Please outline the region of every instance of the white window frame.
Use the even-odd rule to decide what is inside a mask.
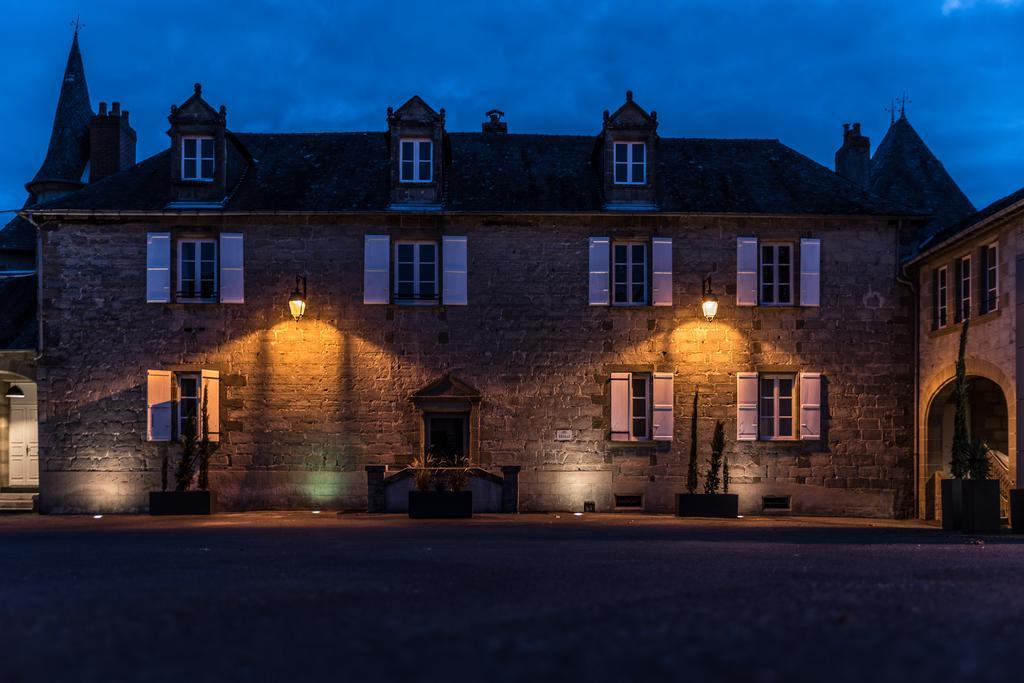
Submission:
[[[797,398],[797,377],[795,373],[760,373],[758,377],[758,439],[764,441],[794,441],[799,440],[797,415],[796,411],[800,407]],[[786,399],[780,396],[779,384],[780,380],[789,380],[791,384],[790,396]],[[786,419],[790,419],[790,436],[779,436],[779,425],[780,419]],[[782,402],[787,400],[790,404],[789,415],[781,418],[779,407]],[[772,435],[766,435],[762,425],[769,416],[772,421]],[[772,407],[772,416],[765,415],[763,402],[770,399]],[[766,395],[761,385],[766,381],[770,381],[772,385],[772,395]]]
[[[648,441],[652,440],[653,373],[638,373],[629,374],[629,400],[628,404],[629,418],[629,440],[634,441]],[[644,396],[637,397],[634,386],[634,381],[644,381]],[[643,416],[636,416],[635,399],[643,400],[645,406]],[[641,435],[636,434],[635,423],[637,419],[643,420],[645,425],[646,433]]]
[[[948,276],[948,266],[940,266],[937,270],[938,275],[937,300],[935,304],[937,308],[937,329],[945,328],[949,324],[948,309],[948,286],[947,282]]]
[[[432,183],[434,162],[433,145],[433,140],[429,138],[418,137],[414,138],[399,138],[399,183]],[[425,163],[421,156],[421,144],[426,142],[430,151],[429,166],[429,174],[425,178],[420,175],[421,163]],[[406,179],[403,172],[405,163],[411,161],[413,173],[412,178]],[[405,159],[405,149],[406,143],[412,143],[413,154],[412,159]]]
[[[219,298],[219,246],[217,238],[184,238],[177,241],[177,259],[176,264],[177,275],[176,300],[180,302],[193,303],[216,303]],[[185,244],[195,244],[195,282],[201,294],[202,287],[201,268],[202,264],[201,253],[201,245],[206,244],[212,244],[214,253],[213,264],[213,285],[211,294],[207,297],[199,296],[185,296],[183,290],[183,248]]]
[[[986,263],[987,267],[986,271],[983,275],[985,285],[986,313],[998,310],[999,306],[998,300],[999,296],[998,287],[999,283],[998,242],[992,242],[983,247],[986,251]]]
[[[791,242],[782,241],[776,242],[768,241],[758,243],[758,301],[760,306],[775,307],[794,306],[794,289],[795,245]],[[788,281],[783,281],[779,276],[779,247],[786,247],[789,251],[789,260],[787,265],[789,274]],[[766,263],[763,257],[765,249],[772,249],[773,260],[771,264],[773,277],[769,283],[765,278],[765,269]],[[782,285],[788,286],[789,297],[786,301],[780,301],[779,290]],[[770,302],[765,302],[764,291],[766,286],[771,286],[774,300]]]
[[[613,146],[613,182],[617,185],[646,185],[646,168],[648,156],[645,142],[625,141],[623,142],[615,142]],[[634,162],[634,150],[637,145],[643,149],[643,162]],[[626,181],[618,181],[618,170],[620,166],[624,166],[626,171]],[[623,147],[626,151],[626,161],[619,161],[618,151]],[[641,168],[641,176],[638,180],[634,174],[635,164],[639,164]]]
[[[175,421],[176,431],[175,440],[182,440],[185,434],[186,416],[182,406],[187,402],[195,401],[195,437],[200,437],[200,426],[202,399],[202,377],[200,372],[177,372],[173,374],[176,393],[175,405],[177,410],[177,417]],[[195,395],[185,396],[183,389],[183,380],[195,381]]]
[[[396,303],[406,305],[435,305],[440,303],[439,278],[441,252],[439,242],[431,240],[396,240],[393,245],[394,273],[392,284],[392,300]],[[426,299],[420,298],[420,289],[422,281],[420,277],[420,246],[429,245],[434,246],[434,297]],[[406,298],[399,295],[399,247],[413,245],[413,298]]]
[[[972,293],[972,258],[969,254],[959,258],[960,272],[960,297],[957,303],[960,313],[960,322],[970,319],[971,315]]]
[[[623,240],[621,241],[613,241],[610,255],[611,263],[611,302],[613,306],[626,307],[646,306],[649,302],[650,290],[650,276],[651,272],[650,261],[650,243],[645,240]],[[633,297],[633,288],[636,283],[633,277],[633,272],[635,263],[633,257],[633,249],[636,245],[644,248],[644,258],[643,295],[641,301],[635,301]],[[616,286],[619,282],[616,277],[617,271],[616,251],[618,247],[626,247],[626,294],[626,301],[618,301],[616,297]]]
[[[216,149],[215,138],[211,136],[200,136],[192,135],[181,137],[181,178],[186,181],[213,182],[216,171]],[[185,149],[188,140],[194,140],[196,143],[196,156],[186,156]],[[208,177],[203,175],[202,166],[204,161],[209,161],[213,162],[213,173]],[[196,162],[196,173],[193,177],[186,174],[186,163],[189,159]],[[211,141],[211,151],[209,156],[203,155],[202,143],[205,139]]]

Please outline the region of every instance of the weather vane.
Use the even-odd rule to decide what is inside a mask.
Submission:
[[[884,107],[884,111],[890,113],[890,126],[895,122],[896,100],[894,97],[891,101],[889,106]]]
[[[900,118],[906,118],[906,105],[912,103],[912,100],[909,99],[905,90],[900,100]]]
[[[80,14],[76,13],[76,17],[74,21],[70,22],[70,26],[74,27],[74,33],[77,35],[80,29],[85,28],[85,24],[81,23],[80,18]]]

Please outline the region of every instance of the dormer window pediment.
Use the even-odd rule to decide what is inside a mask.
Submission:
[[[601,137],[604,161],[603,182],[605,205],[606,210],[625,211],[648,211],[657,209],[656,175],[657,135],[658,124],[656,111],[647,112],[633,100],[632,92],[627,91],[626,100],[614,113],[604,112],[603,128]]]
[[[387,114],[391,167],[390,177],[391,189],[390,209],[398,211],[435,210],[440,209],[443,203],[445,147],[445,109],[435,111],[418,96],[414,96],[396,110],[388,108]]]

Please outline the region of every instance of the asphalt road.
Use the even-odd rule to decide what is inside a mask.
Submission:
[[[0,517],[0,681],[7,683],[50,681],[676,681],[684,680],[803,681],[1024,681],[1024,538],[971,539],[918,525],[823,520],[698,522],[653,517],[547,515],[479,518],[469,522],[411,522],[407,518],[268,513],[196,519]]]

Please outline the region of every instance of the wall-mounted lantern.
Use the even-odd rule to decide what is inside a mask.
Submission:
[[[307,299],[307,288],[306,277],[296,275],[296,285],[294,290],[290,295],[288,303],[291,314],[296,321],[300,320],[304,315],[306,309]]]
[[[709,274],[706,279],[702,282],[702,298],[701,309],[705,319],[709,322],[713,322],[718,310],[718,297],[714,294],[711,283],[711,277]]]
[[[9,388],[5,395],[6,398],[11,399],[21,399],[25,397],[23,390],[18,386],[16,384],[12,384]]]

